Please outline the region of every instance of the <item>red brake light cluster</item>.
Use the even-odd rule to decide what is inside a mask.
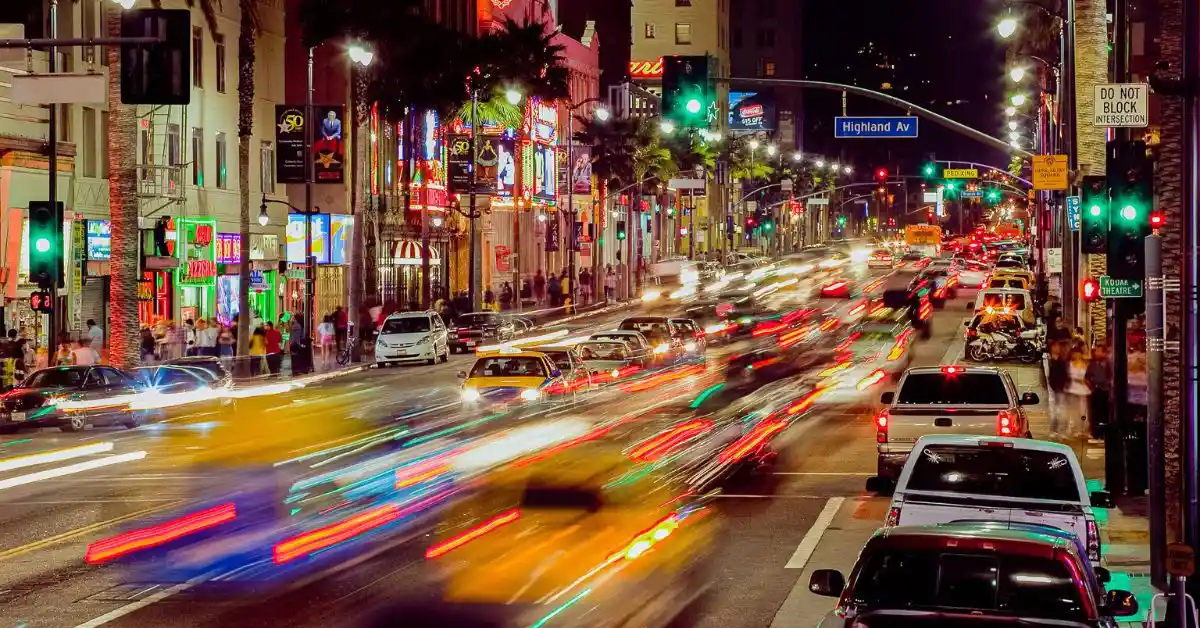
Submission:
[[[875,417],[874,419],[877,431],[876,438],[877,443],[888,443],[888,434],[889,412],[886,408],[880,411]]]
[[[1000,436],[1012,436],[1015,426],[1012,417],[1008,411],[1000,411],[997,418],[997,434]]]
[[[125,533],[90,544],[85,552],[85,562],[94,565],[104,563],[141,550],[157,547],[186,536],[232,521],[236,519],[236,506],[232,503],[226,503],[215,507],[193,513],[165,523]]]
[[[945,365],[940,369],[943,374],[950,375],[954,375],[962,373],[965,370],[961,367],[956,365]]]

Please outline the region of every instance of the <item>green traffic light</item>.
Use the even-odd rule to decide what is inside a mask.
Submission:
[[[766,222],[763,226],[765,230],[770,231],[773,229],[773,224],[770,222]]]
[[[1094,217],[1100,217],[1102,210],[1098,204],[1094,204],[1089,207],[1089,214]]]
[[[946,189],[950,191],[954,191],[957,185],[953,182],[947,182],[945,185]]]
[[[1131,205],[1127,205],[1121,209],[1121,217],[1128,221],[1132,221],[1136,219],[1138,214],[1137,210]]]
[[[34,246],[36,250],[41,253],[45,253],[49,251],[51,247],[51,244],[48,238],[38,238],[35,242]]]
[[[697,99],[693,98],[688,100],[685,106],[688,112],[694,114],[699,113],[701,109],[701,102]]]
[[[925,176],[933,176],[935,172],[935,168],[932,164],[928,164],[924,166],[923,172]]]

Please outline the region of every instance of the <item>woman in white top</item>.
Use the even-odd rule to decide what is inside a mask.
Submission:
[[[1070,356],[1068,368],[1069,372],[1069,378],[1065,391],[1067,402],[1064,408],[1065,416],[1059,418],[1064,424],[1068,436],[1074,438],[1087,438],[1089,431],[1087,415],[1088,409],[1088,398],[1091,393],[1090,387],[1086,384],[1086,372],[1088,363],[1082,352],[1073,351]]]
[[[332,351],[335,341],[335,328],[333,322],[332,316],[326,315],[321,323],[317,326],[318,338],[322,362],[325,366],[329,366]]]

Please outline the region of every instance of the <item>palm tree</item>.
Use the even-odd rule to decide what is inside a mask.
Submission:
[[[240,15],[238,53],[238,91],[239,107],[238,136],[238,169],[240,210],[239,217],[241,256],[239,267],[239,309],[237,343],[237,351],[240,356],[248,353],[250,336],[250,236],[250,155],[254,124],[256,45],[261,29],[259,0],[239,0]],[[207,4],[213,0],[203,0]],[[312,330],[305,329],[310,335]]]
[[[1074,129],[1080,174],[1104,175],[1106,160],[1106,129],[1092,125],[1094,109],[1093,86],[1105,83],[1108,79],[1109,46],[1105,0],[1074,0],[1076,25],[1075,94],[1076,112]],[[1095,300],[1088,307],[1088,317],[1093,338],[1102,343],[1108,334],[1104,300]],[[1090,276],[1097,277],[1106,273],[1105,255],[1087,255],[1087,270]]]

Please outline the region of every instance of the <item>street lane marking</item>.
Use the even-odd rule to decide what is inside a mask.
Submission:
[[[63,541],[130,520],[163,511],[183,504],[186,500],[175,500],[168,503],[144,509],[131,513],[71,530],[21,546],[0,552],[0,561],[27,553]]]
[[[92,460],[0,480],[0,490],[21,486],[47,479],[51,479],[120,463],[143,459],[147,456],[147,451],[136,451]]]
[[[49,463],[62,461],[83,456],[113,451],[114,443],[110,441],[96,443],[42,452],[0,460],[0,472]]]
[[[101,616],[79,625],[75,628],[96,628],[107,624],[139,610],[187,590],[211,576],[209,574],[205,574],[163,590],[139,600],[113,610]]]
[[[805,534],[794,553],[785,566],[788,569],[803,569],[808,562],[825,532],[831,524],[845,499],[841,497],[835,497],[829,499],[812,526]]]

